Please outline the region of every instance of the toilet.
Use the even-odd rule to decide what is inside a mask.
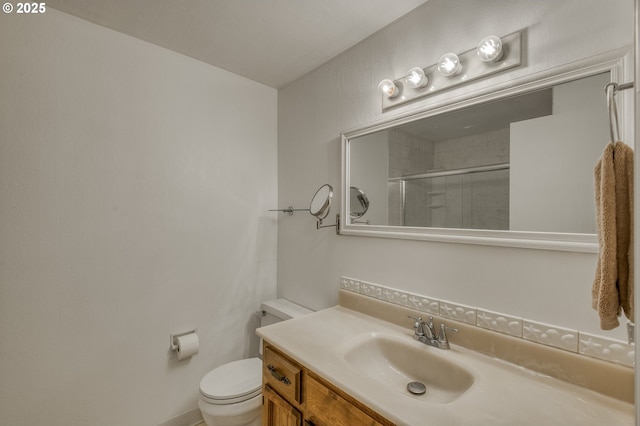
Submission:
[[[262,362],[260,358],[249,358],[228,363],[218,367],[208,373],[200,382],[200,394],[198,405],[207,426],[261,426],[262,388]],[[313,312],[303,307],[282,298],[261,303],[261,327],[304,315]],[[260,354],[262,354],[262,340],[260,346]]]

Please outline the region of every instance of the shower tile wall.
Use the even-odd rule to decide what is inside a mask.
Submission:
[[[388,204],[388,224],[391,226],[402,226],[404,223],[402,208],[402,187],[401,183],[397,182],[388,182],[387,186]]]
[[[510,158],[509,141],[509,127],[497,130],[475,134],[455,139],[446,140],[434,143],[434,169],[454,169],[500,163],[508,163]]]
[[[434,147],[432,142],[409,133],[394,129],[389,132],[389,177],[391,178],[421,173],[434,168]],[[402,188],[400,183],[390,182],[388,187],[389,215],[389,225],[429,226],[429,217],[424,214],[427,209],[427,195],[430,191],[431,183],[420,180],[406,186],[406,199],[408,203],[405,209],[405,215],[403,219],[402,208]]]
[[[464,181],[463,190],[463,227],[471,229],[509,230],[509,169],[472,174],[463,176]]]
[[[400,183],[389,183],[389,213],[390,225],[424,226],[458,228],[491,229],[509,229],[509,170],[498,171],[406,181],[406,202],[403,222],[401,187]],[[447,170],[509,162],[509,129],[505,128],[449,140],[434,142],[397,130],[389,133],[389,177],[395,177],[440,170]]]

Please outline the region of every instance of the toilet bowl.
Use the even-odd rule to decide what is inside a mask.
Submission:
[[[204,420],[207,426],[261,426],[260,418],[262,402],[261,384],[262,364],[260,358],[250,358],[225,364],[209,372],[200,382],[200,396],[198,404]]]
[[[200,394],[198,405],[207,426],[261,426],[262,388],[262,361],[258,358],[250,358],[228,363],[218,367],[208,373],[200,382]],[[261,326],[267,325],[308,314],[312,312],[283,298],[262,303],[261,308],[262,313]]]

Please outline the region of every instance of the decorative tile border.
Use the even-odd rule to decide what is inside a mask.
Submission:
[[[571,330],[545,324],[526,320],[523,320],[523,338],[535,342],[567,350],[571,352],[578,352],[578,336],[579,332],[575,330]]]
[[[585,333],[579,333],[579,342],[578,353],[596,358],[605,359],[622,364],[632,366],[635,360],[635,352],[632,345],[625,344],[625,343]]]
[[[515,337],[595,358],[631,367],[635,366],[635,345],[586,333],[520,318],[475,307],[468,306],[396,289],[347,277],[342,277],[339,284],[342,289],[427,313],[451,319]]]
[[[523,323],[522,319],[491,311],[481,309],[477,309],[477,320],[476,325],[489,330],[496,331],[516,337],[522,337],[523,333]]]
[[[451,319],[473,325],[476,325],[477,319],[477,312],[475,308],[446,301],[440,301],[439,305],[440,307],[440,313],[439,315],[445,318]]]

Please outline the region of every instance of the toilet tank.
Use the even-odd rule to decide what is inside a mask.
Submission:
[[[262,316],[261,317],[261,325],[262,327],[273,324],[290,319],[300,317],[313,312],[308,309],[283,298],[273,300],[264,302],[261,305]],[[259,357],[262,358],[263,352],[263,338],[260,339],[259,353]]]
[[[298,317],[314,312],[308,309],[283,298],[273,300],[264,302],[261,305],[262,316],[261,319],[261,326],[266,326],[289,319]]]

